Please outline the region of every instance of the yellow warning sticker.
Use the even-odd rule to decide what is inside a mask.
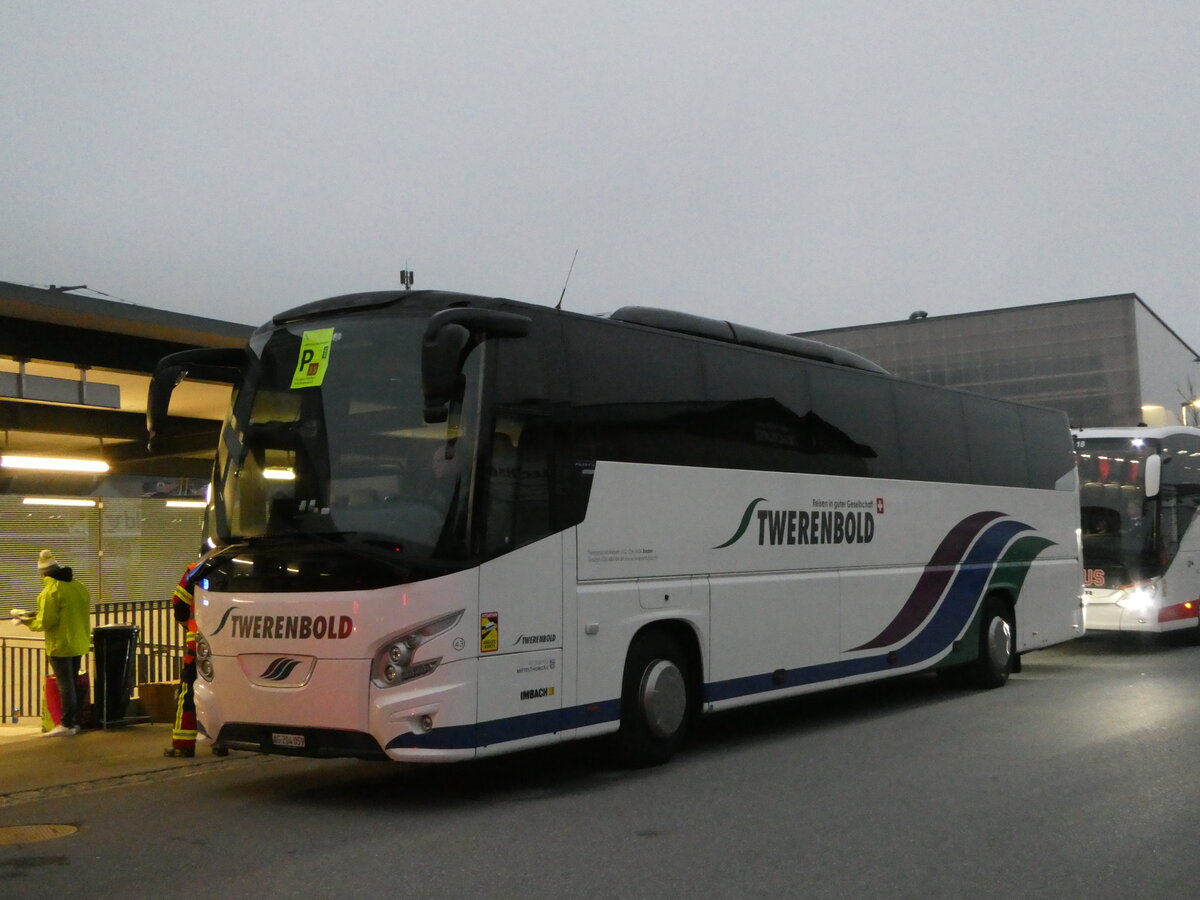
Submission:
[[[291,384],[292,389],[320,386],[328,369],[331,345],[333,341],[334,328],[305,331],[302,336],[298,360]]]
[[[498,612],[486,612],[481,614],[480,653],[494,652],[498,650]]]

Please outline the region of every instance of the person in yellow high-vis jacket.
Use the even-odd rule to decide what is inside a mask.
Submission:
[[[44,633],[47,660],[54,676],[61,704],[61,722],[44,735],[53,737],[77,734],[79,730],[78,713],[83,700],[77,693],[77,676],[82,657],[88,653],[91,641],[90,624],[90,595],[86,587],[74,578],[70,566],[61,566],[50,550],[44,549],[39,553],[38,568],[44,586],[38,596],[36,614],[19,616],[18,621],[35,631]]]

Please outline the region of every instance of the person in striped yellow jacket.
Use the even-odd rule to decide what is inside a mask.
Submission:
[[[197,734],[195,708],[194,686],[196,675],[196,646],[197,628],[194,613],[193,587],[203,570],[205,560],[201,559],[189,566],[175,588],[172,599],[172,607],[175,620],[186,628],[184,653],[176,697],[176,711],[172,735],[172,746],[164,751],[164,757],[194,757]]]

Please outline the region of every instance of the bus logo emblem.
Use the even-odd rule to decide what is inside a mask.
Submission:
[[[300,664],[301,660],[284,657],[280,657],[272,661],[259,677],[261,680],[274,681],[284,681],[289,677],[294,669]]]

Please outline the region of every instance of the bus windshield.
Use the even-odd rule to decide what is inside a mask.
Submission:
[[[1077,459],[1080,482],[1081,532],[1084,567],[1103,575],[1103,587],[1116,588],[1161,575],[1165,564],[1157,550],[1156,501],[1145,497],[1146,459],[1160,450],[1158,440],[1137,438],[1089,438],[1077,440]]]
[[[419,315],[370,312],[283,326],[256,339],[251,348],[255,353],[221,432],[207,529],[218,545],[258,538],[312,539],[335,534],[386,546],[408,563],[449,559],[461,553],[474,452],[463,425],[474,413],[477,383],[470,360],[464,373],[465,393],[452,404],[448,421],[430,425],[423,420],[420,375],[421,342],[427,318]]]

